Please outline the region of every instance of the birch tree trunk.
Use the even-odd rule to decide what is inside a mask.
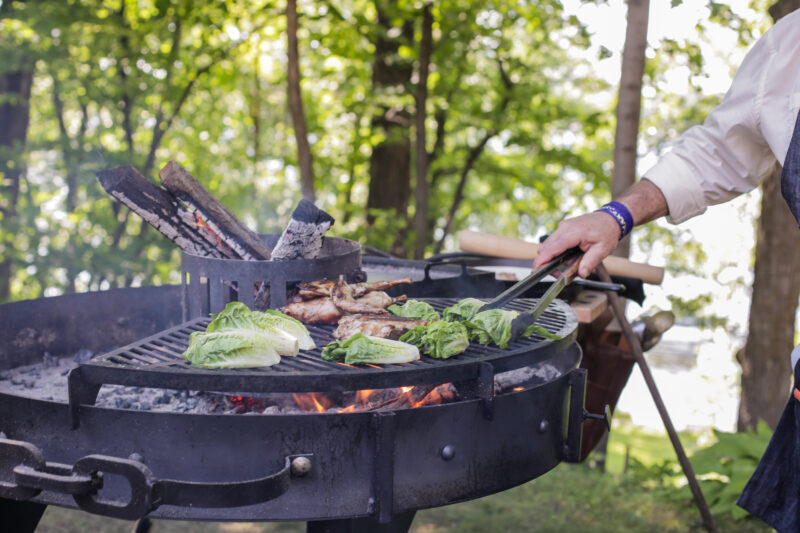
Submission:
[[[746,344],[736,356],[742,366],[741,395],[737,426],[739,431],[756,427],[760,418],[774,428],[778,421],[790,391],[792,371],[789,356],[794,344],[795,318],[800,290],[800,234],[795,220],[781,196],[780,187],[781,168],[777,167],[774,173],[762,186],[762,198],[761,213],[758,221],[753,286]],[[768,10],[775,21],[800,7],[800,0],[780,0]]]

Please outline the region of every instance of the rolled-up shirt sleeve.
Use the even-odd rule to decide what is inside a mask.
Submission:
[[[708,116],[703,124],[691,128],[682,135],[672,150],[662,157],[656,165],[642,176],[656,185],[664,195],[669,209],[668,221],[676,224],[703,213],[708,206],[722,203],[757,187],[773,170],[776,159],[761,131],[761,110],[772,72],[771,65],[776,53],[772,36],[768,33],[754,45],[744,60],[723,100]]]

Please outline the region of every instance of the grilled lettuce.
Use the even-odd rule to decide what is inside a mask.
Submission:
[[[439,314],[429,303],[413,299],[408,301],[403,305],[396,304],[390,305],[387,309],[392,315],[430,321],[440,320]]]
[[[367,336],[358,333],[343,341],[332,341],[322,350],[322,358],[330,361],[343,362],[347,364],[362,364],[366,363],[381,364],[393,364],[410,362],[419,359],[419,351],[416,346],[402,342],[383,338]]]
[[[269,334],[252,329],[226,329],[221,331],[205,332],[194,332],[190,335],[189,346],[182,356],[191,362],[193,366],[208,368],[229,368],[271,366],[280,362],[280,356],[273,346],[273,339]]]
[[[459,322],[450,322],[439,320],[424,326],[417,326],[400,337],[400,341],[415,345],[424,353],[435,358],[445,359],[461,353],[466,350],[469,344],[469,338],[467,328]]]
[[[470,340],[486,345],[493,343],[503,349],[507,347],[511,337],[511,324],[514,318],[519,314],[516,310],[493,309],[477,313],[470,319],[463,323],[468,329]],[[556,340],[562,338],[551,333],[540,325],[532,324],[523,332],[522,336],[527,337],[535,333],[549,339]]]
[[[464,323],[469,331],[470,340],[486,345],[493,343],[501,348],[505,349],[510,341],[511,335],[511,321],[519,314],[515,311],[499,309],[493,309],[485,311],[479,312]]]
[[[299,349],[309,350],[316,348],[315,344],[308,331],[302,323],[293,318],[274,310],[268,310],[264,312],[253,311],[241,302],[229,302],[224,310],[213,316],[212,321],[207,328],[206,332],[223,331],[229,329],[251,329],[262,330],[274,336],[275,347],[280,355],[297,355]]]
[[[442,314],[445,321],[452,322],[459,322],[471,319],[477,312],[480,307],[484,305],[484,302],[475,298],[466,298],[459,301],[454,305],[444,309]]]
[[[308,331],[302,323],[277,311],[260,312],[251,310],[241,302],[229,302],[223,311],[213,316],[205,332],[195,332],[191,334],[188,349],[181,355],[195,366],[207,368],[255,367],[272,365],[280,362],[280,356],[296,356],[300,349],[315,349],[315,344]]]
[[[275,310],[267,310],[263,312],[253,312],[256,316],[256,322],[264,326],[268,325],[276,327],[297,338],[300,350],[312,350],[317,347],[308,330],[302,322],[279,311]]]

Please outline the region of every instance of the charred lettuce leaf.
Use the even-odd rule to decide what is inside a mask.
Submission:
[[[205,368],[233,368],[271,366],[280,362],[280,356],[273,346],[273,340],[269,334],[251,329],[227,329],[222,331],[204,332],[194,332],[190,335],[189,346],[182,356],[194,366]]]
[[[484,304],[481,300],[474,298],[466,298],[459,301],[455,304],[443,310],[443,320],[450,322],[459,322],[471,319]]]
[[[467,329],[462,323],[439,320],[424,326],[418,326],[405,333],[399,340],[419,347],[420,351],[432,357],[445,359],[461,353],[466,350],[469,345],[469,337]]]
[[[470,340],[485,345],[492,343],[503,349],[507,347],[511,337],[511,323],[519,313],[517,311],[500,309],[493,309],[480,312],[464,323],[469,332]],[[535,333],[552,340],[557,340],[562,338],[551,333],[543,327],[537,324],[532,324],[521,334],[526,337]]]
[[[396,304],[390,305],[387,309],[391,315],[430,321],[435,321],[440,320],[439,314],[429,303],[413,299],[408,301],[403,305]]]
[[[471,319],[467,320],[465,324],[469,332],[470,339],[478,343],[485,345],[493,343],[501,348],[505,349],[510,341],[511,335],[511,321],[519,314],[515,311],[499,309],[492,309],[477,313]]]
[[[305,326],[300,322],[293,318],[274,310],[269,310],[265,312],[253,311],[241,302],[229,302],[224,310],[215,315],[207,328],[207,332],[223,331],[231,329],[251,329],[263,331],[271,335],[274,341],[276,349],[280,355],[297,355],[299,349],[310,350],[316,347],[314,342]]]
[[[256,321],[263,326],[271,326],[280,329],[297,338],[300,350],[313,350],[316,345],[305,325],[298,320],[276,310],[267,310],[263,312],[253,312],[256,316]]]
[[[410,362],[419,359],[419,351],[416,346],[403,342],[382,338],[368,336],[358,333],[343,341],[332,341],[322,350],[322,358],[329,361],[343,362],[347,364],[363,364],[367,363],[378,364],[393,364]]]

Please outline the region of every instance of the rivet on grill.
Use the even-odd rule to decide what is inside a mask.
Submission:
[[[454,458],[455,454],[455,450],[454,446],[448,444],[444,446],[441,450],[440,454],[443,460],[448,461]]]
[[[143,455],[137,452],[133,452],[135,453],[130,454],[128,458],[129,460],[138,462],[143,463],[145,462],[144,459]]]
[[[293,476],[300,477],[305,476],[311,469],[312,465],[311,461],[308,457],[300,456],[292,459],[291,464],[291,472]]]
[[[539,425],[539,431],[540,433],[544,433],[548,430],[549,426],[549,422],[546,420],[542,420]]]

